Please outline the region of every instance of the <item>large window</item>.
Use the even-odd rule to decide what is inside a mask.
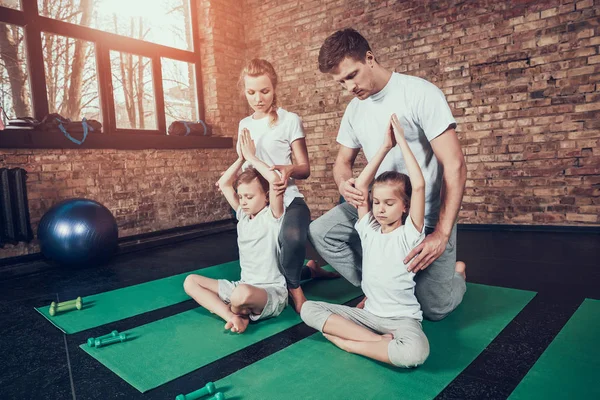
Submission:
[[[201,92],[199,63],[200,57],[196,0],[0,0],[0,105],[10,118],[33,117],[40,121],[48,113],[57,113],[73,120],[94,119],[102,122],[104,134],[147,133],[165,135],[169,124],[176,120],[195,120],[203,118],[203,105],[198,96]]]

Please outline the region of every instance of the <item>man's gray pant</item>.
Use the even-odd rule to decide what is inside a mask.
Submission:
[[[354,227],[358,217],[357,209],[348,203],[341,203],[309,225],[309,240],[321,256],[337,271],[351,283],[356,286],[361,284],[362,250],[359,236]],[[456,254],[456,224],[453,229],[444,253],[424,270],[418,272],[415,278],[416,284],[415,293],[423,312],[424,317],[430,320],[440,320],[444,318],[460,304],[466,290],[466,284],[461,275],[455,272]],[[433,233],[433,228],[426,227],[425,234]]]

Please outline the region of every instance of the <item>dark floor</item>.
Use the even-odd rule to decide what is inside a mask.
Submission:
[[[118,256],[105,266],[75,270],[45,267],[42,261],[27,265],[27,275],[0,278],[0,400],[51,399],[174,399],[177,394],[190,392],[198,388],[198,382],[216,381],[315,332],[302,324],[148,392],[143,395],[77,347],[89,337],[103,335],[107,328],[100,327],[72,335],[64,335],[32,309],[59,300],[103,292],[237,259],[236,234],[232,231],[212,235],[185,242]],[[531,290],[539,293],[474,362],[463,371],[438,397],[445,399],[506,399],[586,296],[600,300],[600,234],[523,232],[490,232],[459,230],[459,259],[466,260],[468,281],[485,284]],[[192,300],[183,303],[137,316],[111,324],[111,329],[125,330],[196,307]],[[293,398],[282,394],[282,398]]]

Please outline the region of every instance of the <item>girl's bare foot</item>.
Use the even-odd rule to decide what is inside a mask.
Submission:
[[[238,315],[234,315],[225,325],[225,329],[235,333],[243,333],[246,329],[249,323],[249,318]]]
[[[289,288],[288,291],[294,307],[295,310],[299,315],[301,310],[302,306],[307,300],[305,296],[301,287],[297,287],[299,288]]]
[[[331,272],[324,269],[317,264],[315,260],[309,260],[306,265],[310,270],[311,274],[311,278],[316,279],[335,279],[341,276],[338,272]]]
[[[466,265],[465,263],[461,261],[457,261],[455,265],[455,272],[459,273],[463,278],[466,282]]]
[[[365,295],[362,300],[356,305],[356,308],[363,309],[364,309],[364,308],[367,298]]]

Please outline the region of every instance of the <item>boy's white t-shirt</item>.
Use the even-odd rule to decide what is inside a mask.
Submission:
[[[256,147],[256,156],[266,164],[270,166],[275,165],[287,165],[292,164],[292,150],[291,146],[294,141],[305,137],[300,117],[296,114],[280,108],[277,111],[279,119],[276,125],[272,127],[269,126],[269,116],[257,120],[249,116],[241,120],[239,125],[238,136],[244,128],[248,129]],[[303,197],[295,183],[294,179],[290,177],[287,188],[284,194],[284,203],[287,208],[296,197]],[[242,168],[246,169],[251,163],[245,162]]]
[[[407,271],[407,267],[403,261],[407,254],[425,238],[424,228],[420,233],[415,227],[409,215],[406,219],[405,224],[388,233],[382,233],[380,225],[370,211],[356,223],[355,227],[360,237],[363,251],[362,266],[362,278],[361,287],[367,298],[364,309],[375,315],[382,317],[409,317],[422,321],[422,313],[420,305],[414,293],[415,282],[414,278],[415,274]]]
[[[396,73],[392,73],[390,80],[381,91],[364,100],[354,99],[349,103],[343,116],[337,138],[337,142],[349,148],[362,148],[367,160],[371,161],[383,142],[383,139],[389,125],[391,114],[396,113],[404,130],[406,139],[422,171],[426,184],[425,226],[434,227],[438,222],[440,203],[440,192],[442,181],[442,169],[435,156],[430,142],[456,123],[443,93],[435,85],[421,78]],[[388,153],[377,172],[376,176],[386,171],[396,171],[408,174],[400,148],[396,146]]]
[[[241,281],[256,286],[270,286],[275,285],[285,287],[286,281],[279,268],[279,255],[280,251],[278,239],[280,227],[283,219],[283,215],[279,218],[274,217],[271,210],[268,206],[264,208],[252,219],[240,207],[236,210],[238,242],[241,270]]]

